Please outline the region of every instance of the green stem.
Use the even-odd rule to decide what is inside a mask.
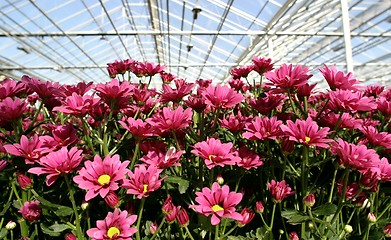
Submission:
[[[80,240],[84,239],[84,237],[81,228],[80,221],[80,217],[78,213],[76,204],[74,196],[74,190],[71,184],[67,175],[64,175],[65,179],[68,189],[70,198],[72,205],[73,210],[75,215],[76,229],[76,233],[77,239],[81,239]]]
[[[377,217],[378,221],[391,207],[391,203],[387,205],[387,206]]]
[[[195,240],[194,239],[187,226],[185,228],[188,235],[191,240]]]
[[[343,204],[345,200],[346,192],[349,176],[349,169],[346,169],[344,176],[344,183],[342,191],[342,197],[340,198],[337,210],[333,218],[330,223],[331,223],[332,226],[333,224],[336,220],[337,219],[340,212],[342,210]]]
[[[143,212],[144,205],[145,201],[145,197],[144,196],[141,200],[141,203],[139,208],[139,212],[137,220],[137,223],[136,227],[138,231],[136,233],[136,239],[138,240],[142,239],[140,237],[140,225]]]
[[[271,220],[269,228],[270,232],[273,228],[274,221],[275,211],[277,203],[274,203],[272,213]]]
[[[131,160],[130,170],[133,170],[133,168],[135,164],[139,151],[139,148],[140,142],[141,141],[137,140],[135,148],[133,155],[132,162]]]
[[[310,219],[314,224],[315,229],[319,237],[323,236],[322,235],[319,230],[316,223],[313,221],[314,218],[312,214],[311,208],[309,206],[308,211],[308,212]]]
[[[219,238],[219,224],[217,224],[215,228],[215,240],[218,240]]]
[[[329,193],[330,193],[328,201],[329,204],[330,202],[331,204],[332,200],[334,193],[334,188],[337,174],[338,170],[338,167],[336,167],[334,171],[333,180],[332,178],[331,188]]]
[[[43,106],[43,101],[42,99],[39,105],[38,109],[34,115],[34,116],[28,128],[29,129],[33,127],[34,123],[35,123],[38,116]]]
[[[309,156],[309,147],[307,146],[303,146],[303,157],[301,169],[301,183],[302,187],[301,191],[302,191],[301,199],[305,199],[303,198],[308,194],[307,190],[308,176],[307,168]],[[302,201],[303,209],[304,213],[306,210],[306,206],[304,202],[305,201]]]
[[[294,113],[295,113],[296,116],[300,116],[299,115],[296,108],[295,104],[293,102],[290,91],[288,89],[287,95],[288,93],[289,100]]]
[[[220,237],[220,239],[224,239],[228,236],[236,229],[238,225],[236,225],[232,228],[226,233],[224,235]]]

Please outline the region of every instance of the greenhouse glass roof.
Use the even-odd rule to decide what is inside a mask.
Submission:
[[[253,56],[272,58],[277,65],[284,63],[307,65],[315,75],[312,82],[323,81],[321,77],[317,77],[318,69],[322,64],[335,65],[339,69],[345,71],[352,70],[357,79],[365,85],[377,83],[391,86],[391,1],[387,0],[208,0],[75,0],[35,0],[2,0],[0,4],[0,74],[2,78],[9,77],[18,79],[25,74],[45,80],[51,80],[66,84],[82,81],[104,82],[109,80],[106,68],[107,64],[117,60],[132,59],[144,62],[152,62],[167,66],[165,71],[193,82],[197,79],[211,79],[216,82],[225,81],[230,78],[229,72],[231,68],[242,65],[250,64]]]

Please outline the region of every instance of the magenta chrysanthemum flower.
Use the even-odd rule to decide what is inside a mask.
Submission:
[[[138,64],[139,68],[141,68],[143,73],[147,76],[154,76],[156,74],[163,72],[163,71],[165,68],[166,67],[159,64],[156,64],[152,62],[139,62]]]
[[[363,123],[363,119],[356,118],[350,115],[350,113],[342,113],[342,115],[340,119],[340,114],[334,113],[332,112],[328,114],[319,119],[319,121],[321,126],[326,126],[330,128],[334,128],[338,122],[339,129],[345,129],[343,128],[350,129],[357,129],[361,127]]]
[[[354,77],[352,73],[349,72],[349,73],[345,75],[343,71],[338,71],[335,66],[331,66],[329,67],[325,64],[324,63],[324,68],[319,69],[321,73],[322,73],[328,84],[331,90],[341,89],[342,90],[353,90],[355,91],[359,89],[354,85],[358,83],[359,83]]]
[[[132,134],[132,136],[140,140],[143,139],[147,138],[147,137],[156,135],[155,133],[155,129],[148,123],[140,119],[135,119],[131,117],[127,118],[122,119],[122,121],[118,121],[124,128]]]
[[[42,210],[40,206],[39,207],[40,202],[37,200],[36,200],[29,202],[25,202],[18,212],[22,213],[22,217],[30,222],[34,222],[35,221],[41,216]]]
[[[38,163],[43,167],[35,167],[28,170],[28,172],[39,175],[44,174],[48,174],[45,179],[47,179],[46,184],[48,186],[52,185],[58,178],[62,174],[67,174],[74,171],[79,165],[83,159],[82,150],[79,150],[75,147],[69,150],[65,146],[58,151],[52,152],[45,156],[41,158]]]
[[[72,93],[72,95],[67,97],[66,98],[64,103],[62,106],[58,106],[53,108],[53,111],[58,111],[75,116],[79,116],[77,117],[83,116],[95,105],[99,103],[100,99],[87,95],[86,96],[82,96],[76,93]]]
[[[271,196],[275,202],[280,202],[289,196],[294,194],[294,193],[287,183],[286,185],[285,179],[284,181],[278,182],[273,179],[269,184],[268,182],[268,189],[270,192]]]
[[[220,139],[209,138],[208,140],[201,142],[196,143],[194,146],[194,150],[190,152],[201,157],[204,161],[208,169],[218,166],[224,167],[226,165],[233,165],[240,161],[240,157],[237,156],[237,152],[233,148],[233,143],[221,143]]]
[[[241,159],[237,164],[238,166],[247,170],[249,170],[252,168],[258,168],[258,167],[263,165],[263,159],[259,157],[257,153],[251,150],[244,146],[243,146],[241,147],[240,147],[238,152]]]
[[[384,116],[391,116],[391,101],[390,101],[385,97],[382,96],[376,99],[377,107],[376,109],[380,111]]]
[[[369,149],[364,145],[356,145],[345,141],[339,138],[338,141],[333,144],[331,149],[333,153],[338,155],[340,159],[340,164],[342,164],[346,167],[351,167],[360,170],[365,169],[379,165],[380,160],[379,156],[374,149]]]
[[[180,166],[179,160],[180,160],[182,155],[185,151],[184,150],[178,151],[177,152],[175,147],[172,147],[166,152],[155,150],[148,151],[147,155],[144,156],[140,158],[140,161],[144,162],[147,166],[151,165],[155,166],[160,169],[164,169],[168,168],[172,166]]]
[[[234,79],[240,79],[241,77],[246,78],[253,69],[255,67],[252,65],[248,65],[250,66],[245,66],[233,68],[231,70],[231,74]]]
[[[86,193],[85,200],[87,201],[95,197],[99,194],[103,198],[107,195],[110,190],[113,191],[117,190],[119,188],[118,181],[124,179],[126,174],[130,173],[130,171],[127,167],[131,161],[127,161],[121,162],[118,154],[111,157],[107,155],[102,162],[101,156],[95,155],[93,162],[87,160],[84,164],[84,167],[80,170],[78,175],[73,178],[73,181],[79,185],[79,188],[87,190],[87,195]]]
[[[21,136],[20,140],[20,144],[17,143],[4,145],[4,147],[8,153],[13,155],[18,156],[25,158],[26,165],[27,164],[33,164],[38,160],[46,153],[48,149],[47,148],[43,148],[43,143],[39,140],[39,136],[37,134],[33,134],[35,135],[30,140],[24,135]]]
[[[278,70],[277,68],[274,72],[270,71],[265,73],[264,76],[273,83],[273,85],[279,88],[286,90],[293,90],[295,89],[308,83],[308,79],[312,77],[312,75],[308,74],[309,69],[307,68],[309,67],[302,67],[301,65],[297,65],[294,69],[292,64],[288,65],[284,64],[282,64]]]
[[[155,166],[151,165],[146,168],[145,165],[140,165],[134,169],[134,173],[132,172],[129,173],[129,179],[124,181],[121,187],[128,188],[127,193],[136,195],[140,199],[144,197],[148,197],[150,193],[159,189],[164,178],[160,178],[159,174],[163,171]]]
[[[202,192],[196,192],[197,198],[196,196],[195,200],[199,205],[190,205],[189,207],[194,209],[198,212],[206,216],[212,215],[211,220],[211,224],[215,225],[219,224],[222,218],[226,218],[233,219],[238,221],[242,221],[244,219],[240,213],[237,213],[235,208],[237,204],[241,201],[243,197],[241,193],[231,192],[229,190],[229,186],[225,185],[221,186],[216,182],[212,184],[212,189],[205,187],[202,190]]]
[[[247,118],[248,117],[244,116],[239,112],[239,113],[234,115],[234,114],[229,115],[229,116],[222,120],[219,119],[222,128],[225,128],[232,132],[236,132],[241,131],[244,129]]]
[[[192,118],[192,113],[191,108],[189,108],[185,110],[184,111],[182,107],[178,107],[177,109],[173,110],[165,106],[159,114],[155,114],[152,119],[146,119],[146,123],[147,122],[156,128],[163,133],[168,132],[180,130],[184,128],[188,127],[191,122]]]
[[[320,129],[319,128],[318,124],[309,117],[308,116],[307,120],[303,120],[297,119],[294,124],[291,120],[287,120],[287,126],[281,125],[282,130],[289,138],[289,140],[297,142],[301,144],[309,146],[313,146],[323,148],[327,148],[331,147],[326,143],[333,142],[333,140],[326,138],[329,133],[329,128],[327,127]]]
[[[27,108],[27,103],[18,98],[13,99],[9,97],[8,97],[1,101],[0,104],[0,120],[2,120],[6,122],[10,122],[15,121],[22,117],[22,115],[26,112]]]
[[[70,96],[74,93],[83,96],[90,90],[91,90],[93,86],[93,82],[79,82],[76,84],[66,85],[62,85],[60,88],[60,89],[65,96]]]
[[[349,90],[335,90],[337,91],[333,91],[329,92],[329,97],[330,101],[328,107],[330,109],[332,109],[338,111],[342,111],[351,112],[353,113],[359,111],[370,111],[374,109],[376,109],[377,105],[376,104],[373,100],[372,98],[364,97],[362,93],[363,92],[356,91],[358,92],[352,92]]]
[[[282,101],[286,98],[286,96],[282,94],[272,94],[266,93],[266,96],[261,98],[261,97],[256,100],[252,99],[249,102],[250,105],[260,113],[264,115],[269,115],[272,111],[273,110],[278,108],[282,105]]]
[[[215,86],[211,85],[210,85],[205,89],[202,91],[202,95],[205,99],[205,103],[215,108],[227,109],[232,108],[244,100],[244,98],[242,94],[238,93],[233,89],[227,86],[223,86],[219,84]]]
[[[92,228],[87,231],[87,235],[94,240],[101,240],[114,239],[123,240],[128,239],[126,240],[132,239],[131,236],[138,231],[138,230],[130,225],[134,224],[137,218],[137,215],[129,215],[127,210],[121,211],[117,208],[113,212],[109,212],[104,220],[98,220],[96,223],[97,228]]]
[[[379,133],[377,129],[375,127],[371,126],[363,126],[360,130],[364,135],[364,139],[361,139],[360,142],[363,145],[367,145],[365,144],[369,143],[375,146],[381,146],[387,149],[391,149],[391,135],[387,132],[381,132]]]
[[[274,140],[278,138],[277,137],[281,136],[281,131],[280,126],[282,125],[282,121],[276,119],[278,118],[274,116],[272,118],[264,117],[262,118],[258,117],[254,117],[251,122],[246,124],[245,127],[246,132],[243,133],[243,137],[249,140],[263,140],[270,139]]]
[[[0,100],[4,99],[8,97],[12,98],[16,96],[21,93],[23,93],[26,91],[26,87],[25,84],[20,81],[16,81],[12,79],[8,78],[7,78],[0,82]]]

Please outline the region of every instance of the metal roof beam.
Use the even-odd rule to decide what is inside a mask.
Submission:
[[[153,31],[160,31],[160,21],[158,9],[157,2],[156,0],[148,0],[148,7],[150,15],[150,20]],[[164,57],[163,46],[161,36],[155,35],[154,34],[154,38],[155,44],[157,57],[159,62],[159,64],[164,64]]]

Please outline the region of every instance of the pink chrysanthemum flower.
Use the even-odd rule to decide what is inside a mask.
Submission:
[[[199,205],[190,205],[189,207],[194,209],[198,212],[206,216],[212,215],[211,220],[211,224],[215,225],[219,224],[222,218],[226,218],[233,219],[238,221],[242,221],[243,219],[242,215],[236,211],[235,207],[241,201],[243,197],[241,193],[231,192],[229,190],[229,186],[225,185],[221,186],[216,182],[212,184],[212,189],[205,187],[202,190],[202,192],[196,192],[197,198],[196,196],[195,200]]]
[[[39,140],[39,136],[35,133],[32,139],[28,139],[25,135],[22,135],[20,139],[20,144],[18,143],[4,145],[4,147],[8,153],[13,155],[18,156],[25,158],[26,165],[27,164],[33,164],[37,161],[46,153],[48,149],[47,148],[43,148],[43,143]]]
[[[66,85],[62,85],[60,88],[60,89],[65,96],[70,96],[74,93],[79,94],[77,95],[83,96],[90,90],[91,90],[93,86],[93,82],[79,82],[76,84]]]
[[[391,181],[391,164],[389,162],[387,158],[382,158],[379,162],[376,167],[380,169],[381,173],[381,180],[384,181]]]
[[[38,94],[40,98],[45,100],[56,96],[59,95],[60,90],[59,89],[59,83],[57,82],[46,81],[42,81],[36,78],[32,78],[26,75],[22,76],[21,80],[27,87],[30,92],[34,92]]]
[[[132,91],[135,87],[128,82],[120,82],[116,79],[112,79],[111,82],[103,84],[98,84],[95,88],[95,89],[102,100],[104,102],[110,107],[114,108],[115,109],[122,109],[127,107],[130,99]]]
[[[166,67],[159,64],[156,64],[152,62],[140,62],[138,63],[139,67],[140,68],[144,69],[141,71],[147,76],[154,76],[156,74],[163,72],[163,71],[165,68]]]
[[[328,84],[331,90],[341,89],[342,90],[353,90],[355,91],[359,89],[354,85],[359,83],[355,78],[352,73],[349,72],[349,73],[345,75],[343,71],[338,71],[335,66],[331,66],[329,67],[325,64],[324,63],[324,68],[319,69],[321,73],[322,73]]]
[[[90,110],[94,105],[98,104],[100,100],[99,98],[94,98],[93,96],[85,95],[87,96],[82,96],[76,93],[72,93],[72,95],[67,97],[66,98],[64,103],[62,106],[58,106],[53,108],[53,111],[57,111],[79,117],[81,116],[85,116],[86,113],[90,111]]]
[[[266,72],[273,70],[273,63],[271,63],[272,59],[268,58],[261,58],[254,56],[252,59],[253,65],[254,63],[254,68],[253,70],[257,72],[261,75],[265,73]]]
[[[379,133],[377,129],[375,127],[371,126],[362,126],[361,131],[364,135],[364,139],[361,139],[360,142],[363,145],[367,145],[365,144],[369,143],[375,146],[381,146],[387,149],[391,149],[391,134],[390,134],[386,132],[381,132]]]
[[[240,147],[238,152],[241,159],[237,164],[238,166],[247,170],[249,170],[252,168],[258,168],[258,167],[263,165],[263,159],[259,157],[259,155],[255,152],[251,150],[244,146]]]
[[[204,161],[208,169],[218,166],[224,167],[226,165],[233,165],[240,161],[240,157],[237,156],[237,152],[233,148],[233,143],[221,143],[220,139],[209,138],[208,140],[201,142],[196,143],[194,146],[194,150],[190,152],[201,157]]]
[[[79,150],[75,147],[69,150],[65,146],[58,151],[52,152],[45,156],[41,158],[38,163],[43,167],[35,167],[28,170],[28,172],[39,175],[44,174],[48,174],[45,179],[47,179],[46,184],[48,186],[52,185],[58,178],[62,174],[67,174],[73,172],[79,165],[83,159],[82,150]]]
[[[282,125],[282,121],[276,119],[278,118],[274,116],[272,118],[264,117],[262,118],[258,117],[254,117],[251,122],[247,123],[245,126],[245,131],[247,131],[243,133],[243,137],[249,140],[265,140],[270,139],[274,140],[278,138],[277,137],[281,136],[281,130],[280,126]]]
[[[134,224],[137,218],[137,215],[129,215],[126,210],[122,211],[117,208],[113,212],[109,212],[104,220],[98,220],[96,223],[97,228],[92,228],[87,231],[87,235],[94,240],[98,240],[117,239],[119,240],[132,239],[131,236],[138,231],[138,230],[130,225]]]
[[[265,73],[264,76],[273,83],[273,85],[279,88],[286,90],[293,90],[295,89],[308,83],[308,79],[312,77],[312,75],[308,74],[308,67],[302,67],[301,65],[297,65],[294,69],[292,64],[288,65],[284,64],[282,64],[279,69],[277,69],[273,72],[270,71]]]
[[[178,79],[174,80],[177,89],[173,89],[170,85],[166,84],[162,84],[162,91],[160,101],[164,103],[171,101],[176,102],[180,101],[185,96],[190,93],[190,92],[196,84],[192,83],[187,83],[185,80],[181,79]]]
[[[183,129],[188,127],[192,120],[192,113],[191,108],[189,108],[185,110],[181,107],[176,108],[178,109],[172,110],[168,107],[164,107],[160,113],[156,114],[150,119],[146,119],[146,123],[147,122],[160,131],[164,133],[167,132],[175,131]]]
[[[371,85],[367,86],[366,87],[364,90],[364,96],[368,97],[372,97],[376,98],[380,96],[384,90],[385,88],[385,86],[380,86],[380,85],[376,83],[375,85]]]
[[[363,119],[356,118],[350,115],[350,113],[342,113],[342,117],[340,119],[340,114],[334,113],[332,112],[328,114],[319,119],[320,124],[321,126],[325,126],[330,128],[334,128],[338,122],[339,126],[339,129],[345,129],[343,128],[350,129],[357,129],[361,127],[363,123]]]
[[[162,182],[164,178],[160,178],[159,174],[163,171],[155,166],[151,165],[146,168],[145,165],[140,165],[134,169],[134,173],[132,172],[129,173],[129,179],[124,181],[121,187],[128,188],[127,193],[137,195],[137,198],[141,199],[141,198],[149,196],[151,192],[158,190],[161,186],[161,182]]]
[[[362,93],[363,92],[356,91],[358,92],[352,92],[349,90],[335,90],[337,91],[333,91],[329,92],[329,97],[330,101],[327,108],[332,109],[338,111],[343,111],[350,112],[354,113],[358,111],[370,111],[374,109],[376,109],[377,105],[376,104],[373,100],[372,98],[364,97]]]
[[[340,163],[346,167],[351,167],[360,170],[366,169],[375,166],[379,164],[380,160],[379,156],[374,149],[369,149],[364,145],[356,145],[345,141],[339,138],[338,141],[333,144],[331,149],[333,153],[338,155],[340,159]]]
[[[131,117],[127,117],[129,118],[123,118],[122,121],[117,121],[128,131],[132,134],[132,136],[140,140],[152,136],[156,135],[155,133],[155,129],[148,123],[140,119],[135,119]]]
[[[164,169],[168,168],[172,166],[180,166],[179,160],[180,160],[182,155],[185,151],[184,150],[178,151],[177,152],[175,147],[171,147],[167,152],[157,151],[156,150],[148,151],[147,155],[144,156],[140,158],[140,161],[144,162],[147,166],[151,165],[155,166],[160,169]]]
[[[39,140],[43,142],[43,146],[46,147],[50,148],[50,146],[54,146],[58,149],[64,146],[68,146],[76,143],[80,140],[79,139],[76,135],[77,134],[77,130],[70,124],[66,124],[68,125],[61,125],[53,126],[53,129],[51,130],[52,136],[40,136]]]
[[[289,196],[294,194],[294,193],[287,183],[286,185],[285,179],[284,181],[278,182],[273,179],[269,184],[268,182],[268,189],[270,192],[271,196],[275,202],[280,202]]]
[[[121,162],[118,154],[111,157],[109,155],[105,157],[103,161],[99,155],[95,155],[93,162],[87,160],[84,164],[84,167],[80,170],[78,175],[73,178],[73,181],[79,185],[79,188],[87,190],[87,193],[85,197],[86,202],[95,197],[99,194],[103,198],[107,195],[110,190],[113,191],[117,190],[119,188],[118,181],[124,179],[125,175],[131,172],[127,167],[131,161],[127,161]]]
[[[217,109],[221,108],[222,109],[227,109],[232,108],[244,100],[244,98],[242,94],[238,93],[233,89],[227,86],[223,86],[219,84],[215,86],[211,85],[202,91],[202,95],[205,100],[205,103]]]
[[[391,116],[391,101],[389,100],[385,97],[382,96],[376,99],[377,107],[376,109],[381,112],[384,116]]]
[[[174,74],[169,73],[162,71],[164,72],[160,72],[160,76],[163,82],[163,83],[168,84],[172,82],[173,80],[177,79],[177,76],[173,75]]]
[[[281,125],[282,130],[289,138],[289,140],[297,142],[304,145],[317,147],[324,148],[328,148],[330,147],[327,143],[333,142],[333,140],[326,138],[329,133],[329,128],[327,127],[320,129],[319,128],[318,124],[309,117],[308,116],[307,120],[303,120],[297,119],[294,124],[291,120],[287,120],[287,126]]]
[[[222,128],[223,128],[227,129],[232,132],[238,132],[243,130],[244,129],[247,118],[248,117],[244,116],[239,112],[239,113],[234,115],[234,114],[229,115],[229,116],[222,120],[219,119]]]

